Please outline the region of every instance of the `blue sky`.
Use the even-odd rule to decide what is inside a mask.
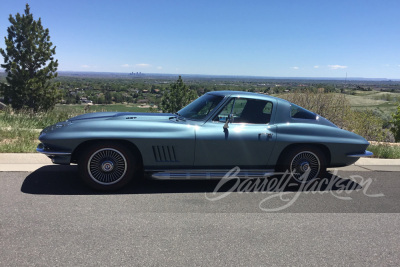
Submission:
[[[186,74],[239,75],[285,77],[345,77],[347,72],[348,77],[381,78],[400,79],[400,0],[334,0],[250,0],[244,1],[202,0],[109,0],[84,1],[66,0],[0,0],[0,47],[4,48],[4,37],[7,33],[9,14],[23,13],[27,1],[35,18],[41,17],[43,25],[50,30],[51,41],[57,46],[56,57],[59,61],[59,70],[68,71],[122,72]]]

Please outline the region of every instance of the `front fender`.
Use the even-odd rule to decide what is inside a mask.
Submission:
[[[83,142],[97,140],[122,140],[131,142],[137,147],[142,156],[144,165],[154,167],[167,165],[178,166],[192,166],[194,159],[195,133],[195,126],[181,122],[121,121],[106,120],[102,121],[88,121],[73,123],[65,127],[59,128],[55,128],[42,134],[39,139],[48,149],[55,151],[61,151],[71,153]]]

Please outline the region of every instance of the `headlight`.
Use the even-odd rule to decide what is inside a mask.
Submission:
[[[64,127],[68,126],[72,124],[72,122],[68,121],[60,122],[51,126],[47,127],[40,132],[40,137],[42,137],[46,135],[46,134],[58,129],[60,129]]]
[[[67,121],[62,122],[55,124],[54,128],[57,129],[67,126],[71,125],[72,123],[72,122],[67,120]]]

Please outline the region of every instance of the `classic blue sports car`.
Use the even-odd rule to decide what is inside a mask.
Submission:
[[[90,113],[78,116],[46,128],[40,134],[40,144],[36,150],[47,155],[57,164],[77,163],[81,177],[91,187],[98,190],[113,190],[121,188],[133,179],[138,179],[146,173],[156,178],[165,179],[174,179],[221,178],[234,167],[240,167],[239,177],[260,177],[272,173],[289,171],[294,179],[300,182],[305,182],[317,178],[329,167],[337,167],[349,165],[357,161],[359,157],[373,155],[365,149],[370,145],[363,137],[339,128],[325,118],[280,98],[253,93],[228,91],[206,93],[175,114],[151,113],[128,113],[112,112]]]

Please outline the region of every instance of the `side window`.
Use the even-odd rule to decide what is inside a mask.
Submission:
[[[264,108],[263,111],[264,115],[265,114],[271,115],[272,113],[272,106],[273,108],[272,102],[267,102],[267,103]]]
[[[227,119],[232,110],[232,109],[234,102],[235,99],[231,99],[225,106],[221,111],[216,117],[214,117],[213,121],[224,122],[226,122]]]
[[[316,120],[316,114],[313,113],[309,111],[294,104],[292,104],[291,107],[291,116],[292,118],[303,119],[307,119]]]
[[[267,124],[270,122],[273,105],[273,103],[268,101],[253,99],[240,98],[236,98],[231,100],[223,109],[214,119],[214,121],[225,122],[228,117],[228,115],[232,113],[233,117],[233,121],[230,123],[240,123],[263,124]]]
[[[239,98],[237,98],[235,102],[234,107],[232,113],[234,117],[234,121],[232,122],[236,122],[241,116],[246,105],[248,101],[247,99]]]

